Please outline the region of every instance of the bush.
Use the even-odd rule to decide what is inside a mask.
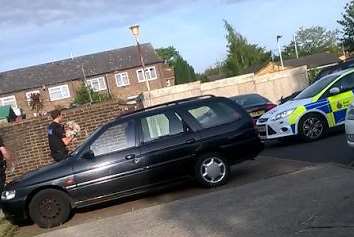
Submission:
[[[89,88],[88,88],[83,82],[77,91],[76,90],[76,95],[74,99],[74,104],[81,105],[89,103],[91,103],[90,99],[90,95],[91,93],[92,103],[94,103],[101,102],[109,100],[111,98],[109,94],[105,93],[96,92]]]
[[[308,74],[310,84],[312,84],[321,71],[320,69],[313,69],[309,71]]]

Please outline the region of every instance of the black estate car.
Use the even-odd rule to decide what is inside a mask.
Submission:
[[[123,115],[99,128],[93,133],[63,161],[29,173],[18,179],[6,185],[5,189],[1,196],[3,211],[8,219],[17,221],[29,218],[41,227],[46,228],[57,226],[67,221],[73,209],[85,207],[94,204],[110,200],[153,190],[193,177],[202,185],[206,187],[214,187],[224,184],[230,176],[230,166],[248,159],[254,158],[263,148],[255,130],[252,119],[246,111],[231,100],[221,97],[205,96],[181,100],[136,111],[132,113]]]

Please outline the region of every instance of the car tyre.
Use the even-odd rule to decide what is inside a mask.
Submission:
[[[328,131],[328,124],[324,117],[318,114],[310,114],[306,115],[302,118],[301,119],[299,123],[299,134],[301,139],[306,142],[310,142],[318,140],[325,136],[325,135]]]
[[[230,166],[226,159],[220,155],[215,153],[209,153],[201,156],[198,160],[195,165],[195,176],[199,184],[200,184],[204,187],[208,188],[212,188],[220,186],[224,184],[228,181],[230,174]]]
[[[39,227],[44,228],[50,228],[58,226],[62,224],[68,220],[70,216],[71,210],[71,204],[67,194],[61,191],[53,189],[46,189],[48,190],[43,190],[37,193],[32,199],[29,204],[29,215],[34,223],[36,223]]]

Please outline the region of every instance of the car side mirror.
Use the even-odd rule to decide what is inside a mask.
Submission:
[[[94,152],[90,149],[86,150],[88,151],[85,151],[81,157],[84,159],[91,160],[95,158]]]
[[[338,87],[334,87],[332,88],[331,88],[329,92],[330,92],[331,95],[335,95],[340,93],[340,89]]]

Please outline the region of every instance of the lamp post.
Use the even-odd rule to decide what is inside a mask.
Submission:
[[[299,57],[297,43],[296,34],[294,34],[294,41],[295,49],[296,57],[298,60]]]
[[[150,105],[150,84],[146,73],[146,69],[142,52],[141,46],[139,42],[140,28],[140,26],[136,24],[137,25],[134,25],[129,28],[136,42],[141,65],[143,69],[143,74],[148,92],[149,97],[148,101],[148,105]]]
[[[284,65],[282,55],[282,53],[279,41],[282,37],[281,35],[277,35],[277,42],[279,53],[281,64],[282,69],[284,70]]]

